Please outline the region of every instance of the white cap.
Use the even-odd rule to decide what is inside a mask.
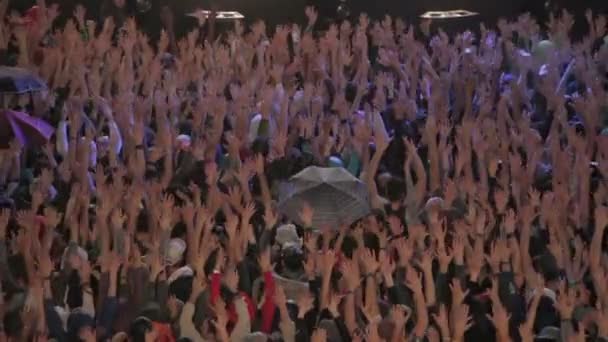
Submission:
[[[180,278],[185,277],[193,276],[194,274],[193,270],[188,266],[185,266],[178,269],[171,274],[167,280],[168,283],[170,284],[176,280]]]
[[[186,249],[186,244],[183,240],[178,238],[170,239],[167,249],[167,253],[165,257],[165,262],[172,266],[180,262]]]
[[[293,246],[300,247],[302,246],[302,242],[298,235],[296,227],[294,224],[285,224],[278,227],[276,232],[275,241],[282,247],[286,247]]]
[[[178,148],[184,149],[190,147],[191,145],[191,137],[188,135],[182,134],[177,136],[176,140],[178,144]]]

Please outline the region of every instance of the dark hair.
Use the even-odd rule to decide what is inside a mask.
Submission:
[[[17,255],[12,255],[8,257],[8,264],[10,272],[16,279],[22,281],[23,283],[27,283],[29,281],[26,269],[25,260],[22,254],[15,254]]]
[[[82,307],[83,303],[83,295],[82,291],[81,280],[77,270],[72,270],[68,278],[68,285],[66,303],[71,310],[77,308]]]
[[[388,198],[391,202],[398,201],[402,200],[405,196],[406,190],[406,186],[404,181],[399,178],[391,177],[386,186],[386,194]]]
[[[204,266],[204,270],[203,270],[206,275],[210,275],[213,273],[215,265],[218,255],[218,249],[212,251],[206,261]],[[200,272],[202,270],[193,270],[196,272]]]
[[[268,156],[270,149],[270,145],[268,141],[268,139],[262,138],[257,138],[253,141],[251,149],[254,154],[260,154],[264,156]]]
[[[153,329],[152,321],[147,318],[143,317],[138,317],[131,323],[129,331],[130,341],[133,342],[145,342],[145,338],[147,333],[151,332]]]
[[[187,302],[187,301],[190,296],[192,292],[192,288],[193,276],[182,276],[170,283],[169,288],[169,294],[175,296],[179,300],[183,302]]]
[[[296,271],[302,268],[303,254],[299,249],[295,248],[287,248],[282,251],[282,255],[283,263],[287,270],[292,271]]]
[[[3,322],[5,333],[8,337],[18,338],[23,332],[23,322],[21,318],[21,314],[19,310],[11,311],[5,314],[3,318]]]
[[[353,103],[356,97],[356,95],[358,91],[358,87],[355,83],[349,82],[346,86],[344,91],[344,95],[347,102],[352,103]]]

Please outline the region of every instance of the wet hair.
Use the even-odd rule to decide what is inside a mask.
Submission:
[[[345,92],[345,98],[347,102],[352,103],[354,102],[358,90],[358,86],[355,84],[351,82],[350,82],[346,85]]]
[[[333,104],[334,98],[335,98],[336,90],[331,80],[326,78],[323,82],[323,84],[324,88],[328,97],[328,105],[330,109]]]
[[[217,249],[213,251],[212,251],[205,263],[204,268],[203,272],[207,275],[211,275],[213,272],[218,254],[218,249]],[[194,270],[195,272],[199,272],[201,270]]]
[[[301,269],[302,267],[303,255],[302,251],[297,248],[287,248],[282,251],[282,257],[283,263],[286,269],[290,271],[296,271]]]
[[[387,182],[386,189],[387,198],[392,202],[399,201],[405,197],[406,189],[405,182],[399,178],[391,177],[391,179]]]
[[[130,342],[145,342],[146,333],[147,334],[153,330],[152,320],[151,322],[148,318],[142,317],[137,317],[131,324],[129,330]]]
[[[80,277],[77,270],[72,270],[69,275],[68,280],[68,285],[66,303],[71,310],[77,308],[82,307],[83,303],[83,295]]]
[[[23,322],[21,318],[21,314],[19,310],[9,312],[4,315],[3,320],[4,330],[7,336],[12,338],[19,339],[19,337],[23,332]]]
[[[358,244],[355,238],[349,235],[345,236],[341,247],[341,252],[347,257],[352,259],[353,253],[357,248]]]
[[[365,233],[364,234],[364,240],[363,238],[364,246],[367,250],[368,249],[372,250],[378,253],[380,249],[380,241],[377,235],[373,233],[367,232]]]
[[[268,140],[263,138],[258,138],[253,141],[251,149],[252,149],[252,153],[257,154],[255,155],[260,154],[264,156],[268,155],[270,150],[270,146]]]
[[[179,300],[186,303],[192,292],[192,288],[193,278],[192,276],[184,276],[175,280],[169,284],[169,294],[175,296]]]
[[[16,279],[26,283],[28,282],[28,277],[26,269],[24,256],[20,254],[9,256],[8,260],[8,264],[10,272]]]

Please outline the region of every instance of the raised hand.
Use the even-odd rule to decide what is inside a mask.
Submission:
[[[560,292],[557,301],[554,305],[555,308],[559,313],[562,320],[568,320],[572,319],[572,315],[577,302],[576,299],[575,289],[568,289],[564,281],[560,285]]]
[[[603,229],[607,228],[608,222],[608,207],[606,206],[600,205],[595,208],[594,213],[595,221],[597,230],[598,229]]]
[[[44,210],[44,216],[45,224],[50,228],[56,228],[59,224],[63,218],[63,214],[60,213],[56,210],[50,207],[46,207]]]
[[[452,309],[451,324],[452,322],[452,337],[458,341],[463,339],[466,332],[473,324],[472,318],[469,313],[469,306],[465,304],[461,304],[457,307]]]
[[[302,222],[303,225],[307,227],[311,227],[312,225],[313,218],[314,214],[314,210],[313,209],[309,204],[305,203],[304,203],[299,214],[299,217]]]
[[[303,263],[304,272],[308,278],[310,281],[310,279],[314,279],[316,275],[316,263],[315,252],[311,253],[309,251],[308,255]]]
[[[380,263],[375,252],[369,249],[367,249],[362,253],[361,258],[361,262],[363,266],[365,274],[371,275],[375,274],[379,269],[380,265]]]
[[[410,263],[414,250],[413,240],[409,240],[404,238],[400,238],[394,243],[394,247],[397,251],[399,258],[399,262],[400,266],[406,266]]]
[[[498,294],[498,286],[495,282],[490,293],[490,297],[492,301],[492,314],[486,314],[487,318],[493,323],[497,331],[497,336],[499,340],[509,340],[509,321],[511,317],[502,303]]]
[[[237,293],[238,291],[239,275],[237,270],[236,269],[232,269],[227,271],[226,271],[224,275],[223,276],[223,282],[229,290],[230,289],[233,293]]]
[[[270,249],[266,249],[260,253],[260,255],[258,259],[258,263],[262,273],[270,272],[274,269],[271,263],[271,256]]]
[[[327,277],[330,276],[335,264],[336,258],[335,252],[332,250],[328,250],[328,251],[321,255],[321,263],[322,261],[321,270],[322,274]]]
[[[246,203],[241,213],[241,218],[243,222],[248,223],[254,215],[257,209],[254,202],[249,202],[247,203]]]
[[[437,325],[440,333],[443,340],[447,340],[451,336],[447,310],[446,306],[443,304],[439,306],[439,310],[437,314],[433,314],[432,317]]]
[[[34,212],[30,210],[23,210],[18,212],[16,218],[18,225],[28,230],[34,229],[35,219],[35,212]]]
[[[311,342],[326,342],[327,340],[327,334],[326,330],[319,328],[313,332],[313,333],[311,337]]]
[[[334,292],[330,294],[329,302],[327,308],[334,318],[338,318],[340,316],[339,305],[341,303],[343,296],[335,292]]]
[[[307,6],[305,10],[305,14],[307,18],[308,22],[308,27],[312,28],[315,24],[318,18],[318,13],[314,6]]]
[[[452,306],[456,306],[461,304],[465,302],[464,301],[469,292],[468,290],[464,291],[459,280],[455,279],[450,285],[450,289],[452,294]]]
[[[110,219],[111,224],[114,229],[122,229],[127,219],[126,215],[122,209],[115,209],[112,213]]]
[[[3,240],[6,238],[6,231],[11,215],[11,213],[9,209],[3,209],[1,210],[0,211],[0,239]]]
[[[172,228],[171,225],[172,225],[175,211],[175,198],[171,195],[165,195],[161,198],[160,203],[160,211],[159,224],[161,228],[166,231]]]
[[[278,215],[277,211],[270,207],[266,207],[264,213],[264,218],[265,226],[267,229],[271,229],[277,224],[278,220]]]
[[[513,209],[509,209],[506,213],[504,220],[504,224],[505,232],[508,235],[515,233],[516,215]]]
[[[393,274],[396,268],[395,264],[389,255],[385,251],[381,251],[379,256],[380,268],[381,275],[384,277],[385,285],[390,288],[393,284]]]
[[[298,313],[298,317],[299,319],[303,319],[307,313],[314,309],[314,305],[315,299],[310,292],[305,292],[301,293],[297,300]]]
[[[74,18],[76,19],[78,26],[81,30],[86,28],[85,24],[86,8],[83,6],[79,4],[80,5],[77,5],[74,11]]]
[[[390,140],[386,138],[383,134],[376,134],[374,137],[374,141],[376,148],[376,153],[380,153],[381,154],[385,152],[388,147],[390,143]]]
[[[412,267],[408,267],[406,271],[406,276],[405,283],[407,287],[415,293],[419,294],[423,296],[422,275],[415,271]]]
[[[232,213],[226,213],[226,221],[224,225],[225,226],[225,230],[229,240],[232,241],[237,237],[237,230],[239,222],[238,216],[235,214],[231,212]]]
[[[215,320],[211,321],[216,331],[217,339],[221,341],[229,341],[229,337],[227,329],[228,321],[228,314],[226,310],[226,305],[224,301],[220,297],[215,303],[212,308],[215,315]]]
[[[506,191],[502,190],[498,190],[494,192],[494,200],[496,204],[496,208],[499,213],[504,213],[506,209],[508,201],[509,193]]]
[[[403,328],[408,321],[411,315],[411,309],[408,307],[404,305],[394,305],[391,309],[389,316],[391,320],[395,325],[397,327],[401,327]]]

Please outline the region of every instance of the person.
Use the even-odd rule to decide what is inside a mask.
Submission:
[[[120,29],[127,20],[130,17],[134,14],[132,10],[126,0],[105,0],[101,3],[100,16],[100,23],[103,24],[108,18],[112,18],[113,21],[116,27]]]
[[[608,226],[608,110],[607,95],[608,45],[601,43],[607,32],[607,19],[590,11],[585,15],[586,39],[576,43],[569,38],[575,18],[566,11],[554,15],[545,32],[530,15],[497,22],[497,32],[482,25],[479,33],[431,31],[425,22],[423,41],[417,39],[416,28],[390,15],[375,21],[365,15],[319,31],[317,10],[306,8],[307,23],[276,27],[272,34],[261,19],[245,29],[239,22],[229,34],[201,41],[197,30],[182,37],[164,31],[158,40],[150,40],[126,14],[98,26],[83,21],[83,9],[52,35],[57,44],[40,44],[51,31],[59,10],[39,0],[36,30],[26,30],[19,15],[0,22],[0,37],[14,42],[16,64],[38,73],[48,84],[49,93],[38,97],[15,97],[8,107],[33,108],[32,115],[44,116],[57,128],[54,137],[44,145],[11,140],[1,156],[0,183],[2,206],[0,213],[0,341],[317,341],[604,341],[608,336],[606,233]],[[361,219],[336,226],[314,226],[317,217],[331,209],[318,203],[303,203],[296,216],[281,209],[280,185],[306,166],[343,167],[367,188],[370,211]],[[110,4],[125,14],[125,2],[116,0]]]
[[[143,318],[138,318],[131,324],[130,331],[130,341],[137,342],[153,342],[158,340],[158,333],[154,330],[152,322],[148,319],[141,317]]]

